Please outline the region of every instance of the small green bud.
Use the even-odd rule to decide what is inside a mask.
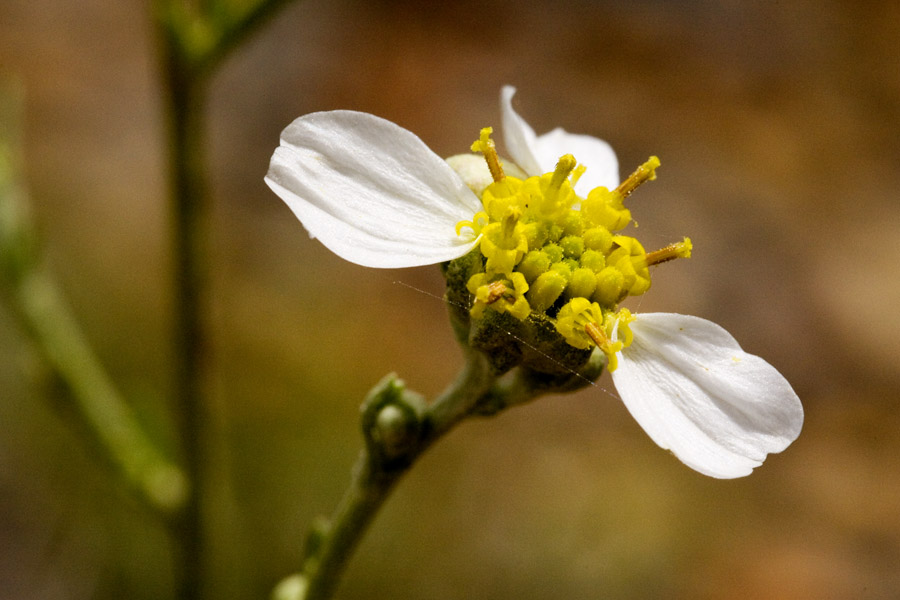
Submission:
[[[603,254],[596,250],[588,249],[581,255],[580,262],[581,266],[590,270],[595,273],[599,273],[606,265],[606,260]]]
[[[376,417],[374,427],[371,432],[372,437],[381,444],[385,456],[389,458],[395,458],[404,454],[417,441],[418,421],[411,412],[402,408],[396,404],[388,404],[379,411]]]
[[[602,306],[609,307],[615,306],[621,298],[625,279],[621,271],[613,267],[606,267],[597,274],[597,285],[591,299]]]
[[[394,374],[389,374],[378,383],[369,393],[361,408],[361,425],[371,460],[380,464],[385,468],[404,468],[408,466],[410,451],[418,444],[421,427],[420,415],[424,406],[424,399],[419,395],[406,389],[405,383]]]
[[[565,293],[567,298],[578,297],[590,298],[596,288],[597,282],[597,275],[590,269],[582,267],[574,270],[568,284]]]
[[[518,265],[516,270],[523,274],[530,286],[540,275],[549,270],[551,263],[549,256],[545,252],[538,250],[530,250]]]
[[[558,262],[562,260],[564,256],[564,251],[559,245],[555,244],[548,244],[542,248],[542,251],[546,253],[552,263]]]
[[[598,251],[605,254],[609,253],[613,242],[613,235],[606,227],[596,226],[585,231],[582,237],[586,248]]]
[[[278,583],[274,589],[271,596],[271,600],[302,600],[306,595],[309,586],[307,578],[303,575],[299,574],[295,574],[285,578]]]
[[[537,278],[531,286],[527,296],[530,305],[534,311],[543,312],[553,305],[556,300],[563,292],[566,287],[568,282],[567,278],[558,271],[551,269]],[[560,262],[556,264],[562,264],[568,270],[568,266]]]
[[[585,249],[585,241],[580,237],[571,235],[565,237],[560,240],[559,245],[563,250],[565,256],[569,258],[577,259],[581,256]]]

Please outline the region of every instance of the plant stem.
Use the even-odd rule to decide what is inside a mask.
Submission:
[[[172,524],[177,540],[175,557],[178,588],[176,598],[191,600],[202,597],[205,552],[202,516],[206,438],[202,378],[208,344],[202,314],[207,275],[206,253],[206,225],[209,202],[204,167],[204,120],[205,80],[196,76],[182,53],[172,31],[165,31],[163,49],[166,102],[168,120],[171,233],[171,252],[173,263],[173,393],[186,472],[191,482],[191,493],[179,518]]]
[[[222,60],[288,0],[260,0],[238,14],[232,14],[230,10],[240,6],[216,1],[196,6],[176,0],[156,0],[154,15],[160,36],[165,97],[169,129],[169,162],[172,232],[171,245],[174,264],[173,345],[174,394],[187,473],[193,486],[183,512],[172,528],[177,537],[176,568],[179,573],[177,598],[190,600],[202,597],[205,561],[202,509],[205,488],[206,408],[203,396],[202,376],[207,358],[208,342],[202,317],[207,275],[207,230],[209,203],[205,166],[205,107],[207,83]]]
[[[134,412],[117,390],[80,328],[68,304],[45,263],[28,210],[27,194],[21,180],[21,92],[11,84],[0,80],[0,284],[17,319],[52,372],[65,384],[72,402],[71,407],[104,460],[133,494],[156,515],[166,520],[179,512],[186,497],[188,484],[180,468],[170,462],[147,435]]]
[[[324,600],[330,597],[348,560],[379,509],[396,484],[420,455],[457,424],[473,413],[477,404],[496,381],[483,357],[477,352],[469,352],[465,366],[457,380],[426,409],[422,419],[424,429],[418,442],[407,455],[405,461],[397,468],[375,459],[368,450],[364,450],[354,470],[352,482],[336,511],[329,527],[325,529],[304,569],[307,586],[303,600]]]

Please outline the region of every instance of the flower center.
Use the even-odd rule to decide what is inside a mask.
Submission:
[[[617,341],[617,330],[631,336],[627,324],[633,317],[617,305],[630,296],[642,295],[651,285],[649,267],[678,258],[690,257],[692,246],[688,238],[648,254],[635,238],[619,233],[632,219],[624,202],[640,185],[655,178],[660,159],[652,156],[612,191],[602,186],[591,190],[584,199],[576,195],[572,186],[586,169],[570,154],[562,156],[553,172],[522,180],[505,174],[491,136],[492,128],[484,128],[471,150],[483,154],[494,182],[480,195],[484,210],[457,225],[457,234],[467,228],[480,235],[481,271],[470,277],[467,287],[473,298],[471,317],[479,318],[486,310],[510,313],[522,321],[535,311],[550,318],[567,343],[576,348],[598,347],[607,355],[610,370],[615,368],[615,354],[628,343]]]

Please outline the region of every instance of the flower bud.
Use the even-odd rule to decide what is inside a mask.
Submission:
[[[565,256],[569,258],[579,259],[585,249],[585,245],[584,240],[580,237],[571,235],[563,238],[559,241],[559,245],[563,250]]]
[[[603,254],[596,250],[586,249],[580,258],[580,263],[582,267],[589,269],[594,273],[599,273],[606,265],[606,260]]]
[[[518,271],[523,274],[527,282],[531,284],[542,274],[550,269],[551,261],[547,253],[539,250],[530,250],[516,268]]]
[[[562,294],[568,283],[567,278],[557,270],[550,270],[538,277],[531,286],[527,296],[528,301],[534,311],[545,312],[556,300]]]
[[[605,254],[609,253],[612,245],[613,239],[612,233],[605,227],[597,226],[586,230],[582,237],[584,241],[585,248],[595,250]]]
[[[616,305],[622,296],[623,288],[625,281],[624,274],[614,267],[605,267],[597,276],[597,284],[594,292],[591,297],[592,300],[605,307],[612,307]]]
[[[565,293],[567,298],[580,297],[589,298],[593,293],[597,284],[597,278],[594,272],[590,269],[582,267],[574,270],[567,286]]]

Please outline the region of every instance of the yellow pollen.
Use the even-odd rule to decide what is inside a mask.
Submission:
[[[623,198],[627,197],[638,187],[645,182],[654,180],[656,176],[655,170],[660,166],[660,161],[656,156],[652,156],[616,188],[615,192],[619,194]]]
[[[646,254],[646,259],[647,265],[651,266],[679,258],[691,258],[692,244],[690,238],[685,237],[684,241],[671,244],[661,249]]]
[[[474,152],[478,152],[482,153],[486,161],[494,182],[499,182],[503,180],[505,176],[494,142],[491,138],[492,131],[492,127],[486,127],[481,129],[480,135],[479,139],[472,144],[471,149]]]

